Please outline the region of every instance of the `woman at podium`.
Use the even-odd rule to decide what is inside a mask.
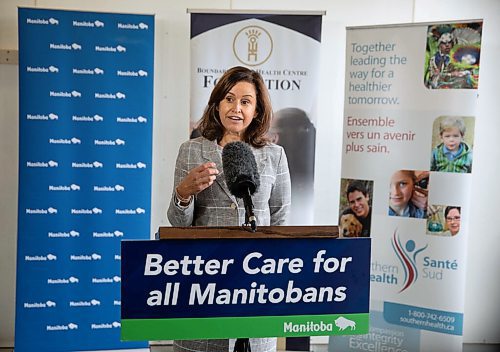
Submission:
[[[283,148],[269,141],[268,134],[273,114],[269,94],[262,77],[258,72],[242,67],[233,67],[225,72],[219,79],[211,94],[206,108],[197,129],[200,136],[185,142],[180,147],[176,162],[174,177],[174,187],[167,215],[172,226],[239,226],[247,221],[244,201],[234,196],[227,185],[222,164],[222,153],[225,146],[232,142],[243,142],[249,146],[254,157],[258,176],[258,186],[251,197],[257,224],[261,226],[278,225],[286,225],[290,211],[291,195],[290,177],[287,159]],[[174,341],[174,351],[188,351],[221,352],[230,350],[230,340],[192,340]],[[276,338],[271,338],[249,339],[252,352],[276,351]],[[241,162],[245,162],[246,158],[242,155]],[[240,160],[233,160],[237,165]]]

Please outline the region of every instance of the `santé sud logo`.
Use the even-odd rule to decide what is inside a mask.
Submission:
[[[420,248],[416,248],[416,244],[414,240],[409,240],[403,245],[400,238],[396,231],[394,231],[392,242],[392,246],[395,253],[402,265],[404,270],[404,275],[403,286],[399,292],[401,293],[407,289],[413,284],[417,281],[418,277],[417,256],[429,246],[427,245]]]

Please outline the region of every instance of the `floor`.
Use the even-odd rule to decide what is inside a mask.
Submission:
[[[172,352],[173,350],[171,346],[152,346],[150,349],[151,352]],[[326,345],[312,345],[310,351],[308,352],[328,352],[328,346]],[[280,352],[293,352],[291,351],[277,351]],[[488,352],[490,351],[486,351],[484,352]]]
[[[150,348],[150,352],[172,352],[173,350],[171,346],[154,346]],[[326,345],[318,345],[314,346],[311,346],[311,348],[309,352],[327,352],[328,350],[328,346]],[[291,351],[277,351],[280,352],[293,352]],[[488,352],[490,351],[486,351],[484,352]]]
[[[495,345],[491,344],[487,345],[488,344],[464,344],[462,352],[496,352],[500,351],[500,345],[496,344]],[[152,346],[150,349],[151,352],[172,352],[173,350],[171,346]],[[328,352],[328,345],[312,345],[309,352]],[[284,352],[292,352],[290,351],[281,351]]]
[[[462,352],[496,352],[500,351],[500,344],[464,344]],[[150,347],[149,352],[172,352],[173,350],[171,345],[155,345]],[[309,352],[328,352],[328,346],[322,344],[320,345],[312,345]],[[128,352],[126,351],[134,352],[138,351],[143,352],[148,351],[148,349],[142,349],[138,350],[128,350],[106,351],[99,351],[102,352]],[[13,348],[5,348],[0,347],[0,352],[14,352]],[[293,352],[291,351],[277,351],[280,352]],[[98,350],[93,352],[99,352]]]

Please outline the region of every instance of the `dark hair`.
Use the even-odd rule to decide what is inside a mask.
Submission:
[[[445,218],[447,217],[449,212],[453,209],[457,209],[460,214],[461,212],[461,211],[460,207],[456,206],[447,206],[445,209],[444,214]]]
[[[273,114],[271,102],[269,94],[262,77],[258,72],[241,66],[236,66],[226,71],[218,80],[212,92],[198,127],[202,136],[210,140],[215,140],[220,141],[224,134],[224,128],[220,120],[218,109],[219,104],[236,84],[243,81],[254,85],[256,92],[256,110],[257,114],[245,131],[242,140],[247,143],[258,148],[270,143],[266,135],[270,127]]]
[[[346,191],[346,195],[349,196],[349,194],[354,192],[357,191],[361,192],[365,196],[369,195],[368,194],[368,192],[365,186],[362,182],[358,181],[352,181],[348,186]]]

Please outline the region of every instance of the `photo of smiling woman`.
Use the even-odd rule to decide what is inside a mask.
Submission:
[[[460,230],[461,220],[461,208],[457,206],[447,206],[444,211],[445,220],[446,224],[445,229],[447,229],[443,232],[442,236],[454,236],[458,234]]]
[[[451,237],[455,236],[459,233],[461,225],[461,207],[459,206],[433,205],[429,207],[428,212],[429,216],[427,220],[427,235]]]

